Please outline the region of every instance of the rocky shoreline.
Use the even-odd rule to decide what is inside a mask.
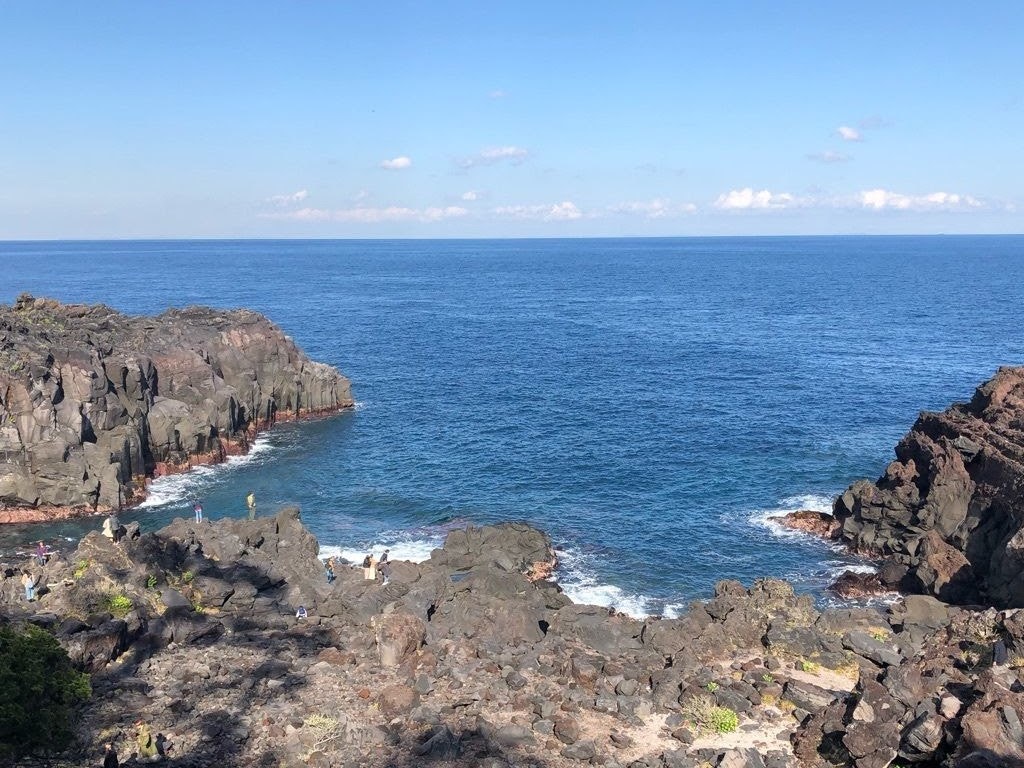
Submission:
[[[573,604],[553,582],[528,577],[550,568],[554,555],[549,538],[523,523],[457,530],[424,563],[394,562],[388,584],[363,578],[362,568],[339,566],[337,580],[328,584],[315,537],[302,525],[298,509],[284,509],[273,517],[196,523],[179,519],[159,532],[142,534],[134,523],[119,544],[93,532],[66,558],[55,556],[42,568],[38,601],[26,604],[17,579],[23,563],[0,564],[2,623],[33,623],[53,631],[76,665],[92,674],[93,697],[82,710],[74,745],[58,757],[59,766],[99,765],[102,744],[113,741],[123,764],[138,765],[137,720],[161,738],[167,764],[175,766],[416,766],[421,765],[672,768],[821,765],[999,765],[1023,758],[1024,613],[951,607],[930,596],[912,595],[888,608],[866,607],[821,611],[783,581],[720,582],[711,601],[696,602],[682,618],[636,620],[605,608]]]
[[[156,317],[128,317],[102,305],[70,305],[25,294],[11,306],[0,305],[0,522],[34,522],[120,510],[145,500],[147,478],[180,472],[246,452],[257,433],[277,423],[332,414],[354,406],[348,380],[332,367],[309,360],[283,332],[262,315],[244,310],[223,311],[198,307],[168,311]]]
[[[897,587],[908,593],[889,606],[863,605],[822,611],[784,581],[719,582],[710,600],[694,602],[680,618],[638,620],[606,608],[573,604],[551,578],[556,560],[548,536],[522,523],[454,530],[424,563],[393,562],[386,583],[344,563],[329,583],[316,539],[293,507],[257,520],[177,521],[151,534],[130,523],[119,542],[91,532],[72,553],[36,562],[0,562],[0,675],[17,673],[4,643],[43,627],[91,681],[91,698],[79,707],[70,742],[41,762],[27,755],[20,765],[91,766],[102,764],[104,744],[112,744],[124,766],[160,760],[177,768],[216,766],[461,766],[557,768],[590,764],[614,768],[783,768],[789,766],[1024,766],[1024,624],[1013,569],[1024,520],[1024,368],[1002,370],[967,404],[921,417],[878,483],[857,482],[836,500],[833,517],[804,511],[790,524],[883,560],[878,576],[846,579],[847,596]],[[44,508],[43,495],[72,494],[68,508],[95,511],[118,504],[134,498],[141,478],[246,447],[244,441],[278,418],[297,418],[352,405],[347,383],[335,370],[310,362],[269,321],[251,313],[181,310],[153,318],[124,318],[104,307],[73,307],[23,296],[13,309],[0,308],[0,379],[6,444],[18,437],[23,455],[49,459],[46,470],[8,458],[0,495]],[[41,708],[37,690],[0,690],[0,707],[29,719]],[[73,334],[90,356],[52,351],[61,331],[44,329],[66,316],[85,319]],[[20,757],[0,740],[0,759]],[[27,364],[47,348],[46,365]],[[40,447],[57,442],[60,457]]]
[[[836,498],[831,515],[804,509],[779,519],[783,526],[844,544],[851,551],[878,562],[878,575],[857,579],[852,573],[845,576],[846,587],[865,592],[893,591],[931,595],[949,603],[964,605],[989,605],[1009,609],[1024,608],[1024,367],[1007,367],[978,387],[970,403],[955,404],[942,413],[924,412],[896,447],[896,458],[877,481],[859,480]]]

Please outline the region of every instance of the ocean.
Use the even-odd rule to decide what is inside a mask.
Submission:
[[[391,241],[145,241],[0,243],[0,301],[10,303],[22,291],[70,302],[102,302],[129,314],[158,313],[171,306],[247,307],[265,313],[315,359],[335,365],[352,380],[357,408],[334,418],[280,427],[262,436],[250,455],[153,483],[147,503],[120,516],[152,530],[190,512],[192,499],[202,499],[207,517],[245,516],[245,494],[255,491],[261,512],[296,503],[326,553],[356,559],[389,546],[392,556],[423,559],[451,527],[523,519],[549,532],[560,554],[559,580],[572,599],[637,614],[677,615],[692,599],[708,597],[716,580],[782,577],[817,597],[838,571],[867,565],[823,542],[779,530],[770,517],[795,508],[830,509],[832,497],[859,477],[877,478],[918,413],[964,400],[1001,365],[1024,364],[1024,237],[862,237]],[[0,530],[0,549],[16,550],[41,537],[66,548],[101,521],[93,519]]]

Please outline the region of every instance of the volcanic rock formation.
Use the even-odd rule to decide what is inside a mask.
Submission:
[[[924,412],[896,448],[897,458],[875,484],[865,480],[853,484],[834,504],[834,515],[841,526],[840,538],[861,553],[884,556],[888,563],[879,571],[884,582],[907,590],[923,592],[957,604],[986,603],[999,607],[1024,607],[1024,367],[1001,368],[995,377],[978,388],[970,403],[955,404],[942,413]]]
[[[170,310],[156,317],[129,317],[103,305],[70,305],[22,294],[12,306],[0,305],[0,521],[26,520],[120,509],[144,498],[146,477],[185,469],[195,463],[217,462],[229,454],[244,452],[255,433],[279,420],[333,412],[353,405],[348,381],[330,366],[310,361],[283,332],[266,318],[248,310],[227,311],[196,307]]]
[[[56,551],[42,566],[28,558],[0,562],[0,626],[30,623],[50,629],[78,667],[91,673],[93,696],[80,710],[75,742],[58,758],[62,766],[96,766],[103,741],[114,741],[125,766],[142,765],[134,737],[136,720],[165,737],[168,765],[191,768],[269,765],[497,768],[602,765],[606,768],[751,768],[931,766],[1021,765],[1024,710],[1024,612],[958,609],[924,595],[911,595],[886,610],[868,607],[818,611],[809,596],[796,596],[788,583],[766,578],[747,589],[733,580],[717,583],[712,600],[694,603],[679,618],[638,620],[601,607],[573,604],[555,584],[527,576],[554,559],[551,540],[521,523],[456,531],[423,563],[394,561],[386,585],[339,561],[333,583],[326,579],[316,538],[303,526],[297,509],[284,509],[271,517],[198,523],[180,519],[158,532],[144,533],[132,522],[119,543],[92,532],[72,551]],[[26,603],[19,576],[24,570],[36,577],[37,599]]]

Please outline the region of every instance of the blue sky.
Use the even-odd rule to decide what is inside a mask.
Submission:
[[[142,237],[464,237],[911,233],[1018,233],[1024,231],[1024,66],[1024,7],[1015,2],[707,3],[370,3],[286,2],[150,3],[0,2],[0,239]]]

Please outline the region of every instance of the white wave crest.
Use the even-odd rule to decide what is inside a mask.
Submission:
[[[628,593],[613,584],[599,582],[591,563],[591,557],[573,548],[557,551],[559,562],[557,581],[567,596],[578,604],[605,606],[639,619],[646,618],[652,614],[652,599],[646,596]]]
[[[689,607],[688,604],[680,603],[666,603],[662,611],[662,616],[666,619],[677,619],[688,611]]]
[[[373,553],[378,559],[385,549],[389,549],[389,559],[419,563],[428,560],[433,549],[443,546],[443,537],[432,537],[424,539],[409,539],[385,537],[380,540],[371,542],[362,546],[356,546],[351,544],[339,545],[320,545],[320,558],[336,557],[355,564],[361,563],[367,554]]]
[[[825,513],[831,515],[834,497],[820,494],[801,494],[783,498],[780,503],[780,506],[788,511],[810,510]]]
[[[816,541],[821,541],[817,537],[804,532],[791,529],[781,524],[778,520],[793,512],[808,510],[831,515],[832,508],[832,497],[820,494],[805,494],[786,497],[780,500],[779,506],[768,509],[758,509],[750,513],[749,520],[751,524],[766,529],[775,537],[793,540],[806,540],[811,537]],[[842,550],[838,545],[830,544],[831,548]]]
[[[201,495],[203,490],[213,478],[225,472],[233,471],[251,464],[264,461],[275,448],[266,436],[255,439],[247,455],[228,456],[224,463],[216,465],[198,465],[183,473],[155,478],[147,484],[147,498],[136,507],[142,509],[150,509],[173,504],[179,504]]]
[[[837,578],[847,571],[859,574],[872,574],[877,573],[878,568],[873,565],[865,563],[856,563],[832,561],[828,561],[826,564],[829,576],[833,579]]]

